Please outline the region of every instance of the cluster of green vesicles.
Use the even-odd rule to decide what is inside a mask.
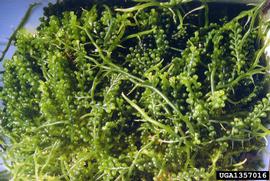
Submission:
[[[48,21],[44,21],[35,35],[20,30],[16,42],[17,51],[12,59],[5,61],[4,85],[1,96],[4,106],[1,113],[2,118],[1,125],[3,134],[9,137],[10,143],[4,144],[5,158],[14,180],[174,180],[210,180],[215,178],[215,170],[227,170],[256,169],[260,166],[256,160],[250,158],[247,154],[256,153],[264,149],[266,143],[264,139],[270,132],[267,128],[267,114],[270,110],[270,95],[266,95],[265,88],[269,79],[266,73],[267,67],[261,58],[266,47],[258,47],[259,41],[264,35],[259,18],[260,7],[253,7],[231,20],[214,23],[207,19],[207,9],[206,5],[204,25],[200,25],[196,11],[186,14],[180,3],[172,1],[168,3],[146,2],[127,9],[117,9],[102,5],[93,6],[78,16],[73,12],[65,12],[62,17],[51,16]]]

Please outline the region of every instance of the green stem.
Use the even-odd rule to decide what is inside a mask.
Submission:
[[[129,179],[132,173],[132,171],[135,165],[137,160],[141,153],[143,151],[153,144],[154,142],[154,140],[152,140],[152,141],[140,149],[135,156],[135,157],[128,171],[128,177]]]
[[[245,78],[250,77],[256,74],[263,74],[264,76],[265,72],[262,72],[266,69],[264,68],[258,68],[260,69],[255,69],[240,75],[238,77],[227,84],[223,85],[217,85],[216,87],[217,89],[221,89],[235,86],[238,82]]]
[[[101,73],[101,71],[99,71],[95,77],[93,81],[92,86],[90,91],[91,93],[91,98],[93,102],[94,100],[94,95],[95,89],[98,83],[99,83],[99,79],[98,79]]]
[[[220,154],[222,154],[221,150],[218,150],[212,157],[211,162],[212,160],[212,166],[210,167],[212,167],[211,171],[208,176],[209,176],[209,178],[213,176],[215,174],[216,168],[216,163],[218,160],[222,155]]]
[[[179,9],[176,9],[176,14],[179,20],[180,27],[183,28],[183,23],[184,25],[183,20],[184,22],[183,18],[183,17]]]
[[[204,15],[205,21],[205,27],[207,28],[209,25],[209,8],[205,0],[203,2],[203,3],[205,7],[205,11]]]
[[[153,28],[149,30],[144,31],[129,35],[127,37],[123,38],[124,39],[120,42],[126,41],[126,40],[138,37],[145,35],[147,35],[155,31],[156,29],[156,27]]]
[[[61,158],[60,163],[60,165],[62,173],[65,179],[68,181],[70,180],[68,176],[68,174],[63,160]]]
[[[56,147],[59,143],[58,141],[54,143],[48,156],[45,163],[42,167],[40,171],[40,174],[42,174],[43,170],[47,167],[52,157],[52,154]]]
[[[151,2],[142,4],[129,8],[125,9],[121,9],[119,8],[115,9],[115,11],[124,12],[132,12],[145,9],[146,8],[156,6],[160,6],[161,3],[157,2]]]
[[[0,63],[3,60],[8,50],[11,45],[12,41],[15,39],[18,32],[21,28],[25,25],[29,18],[32,13],[33,9],[38,5],[41,3],[34,3],[30,5],[24,16],[19,24],[15,30],[10,37],[6,46],[2,53],[1,57],[0,58]]]
[[[134,108],[139,112],[146,121],[154,125],[163,129],[170,134],[176,137],[178,137],[178,135],[171,129],[172,128],[159,122],[155,120],[148,116],[146,112],[135,103],[132,101],[122,93],[122,97]]]
[[[270,40],[267,40],[267,42],[265,42],[264,46],[259,50],[253,63],[250,69],[254,69],[258,64],[261,58],[264,53],[266,48],[269,46]]]
[[[215,83],[214,79],[216,71],[216,67],[215,66],[211,72],[211,78],[210,76],[211,80],[211,92],[213,96],[215,89]]]
[[[41,126],[33,130],[34,131],[36,131],[45,127],[48,127],[60,124],[67,124],[70,122],[66,121],[57,121],[59,122],[54,122],[46,124],[44,124]]]
[[[35,175],[36,181],[39,181],[39,177],[38,170],[39,165],[38,165],[36,156],[38,151],[38,148],[36,148],[36,149],[33,156],[34,161],[34,165]]]

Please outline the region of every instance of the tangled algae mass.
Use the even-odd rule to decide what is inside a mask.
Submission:
[[[16,38],[16,51],[12,59],[4,61],[3,87],[0,94],[3,105],[1,112],[1,133],[9,138],[3,140],[4,157],[12,178],[16,180],[173,180],[214,180],[216,170],[257,170],[262,166],[260,160],[249,155],[255,155],[265,148],[266,142],[264,138],[269,135],[267,114],[270,110],[270,95],[266,93],[269,80],[268,67],[263,57],[266,46],[262,42],[266,34],[267,23],[262,23],[261,13],[263,5],[250,6],[236,5],[238,10],[228,14],[223,10],[226,5],[212,4],[182,0],[174,0],[163,2],[148,0],[137,2],[125,2],[112,4],[108,2],[90,3],[87,7],[64,11],[62,5],[62,13],[44,17],[36,33],[32,34],[23,29],[18,32]],[[56,5],[47,8],[47,13],[55,10]]]

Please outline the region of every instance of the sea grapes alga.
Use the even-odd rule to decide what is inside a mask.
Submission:
[[[1,131],[10,139],[3,145],[6,163],[14,180],[174,180],[214,180],[216,170],[256,170],[261,166],[259,161],[250,156],[259,153],[267,143],[264,138],[269,135],[267,114],[270,110],[270,94],[266,94],[269,80],[268,67],[263,57],[267,43],[261,42],[265,38],[267,23],[262,23],[261,10],[263,5],[247,6],[233,17],[214,17],[213,12],[218,13],[214,7],[205,3],[194,3],[180,0],[165,2],[145,0],[130,5],[126,3],[125,7],[97,3],[77,11],[66,11],[60,16],[52,16],[45,18],[35,34],[22,30],[16,36],[16,51],[12,59],[4,61],[3,88],[0,93],[3,106],[1,113]]]

